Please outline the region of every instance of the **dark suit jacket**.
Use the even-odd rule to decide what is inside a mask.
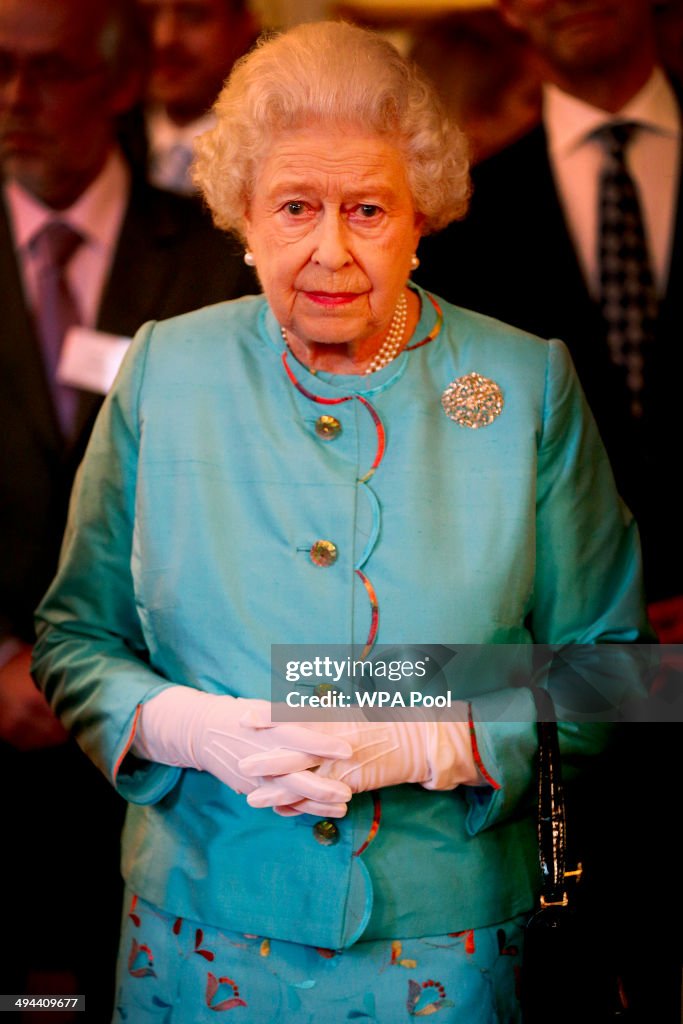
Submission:
[[[67,451],[61,439],[45,377],[38,343],[25,302],[6,212],[0,203],[0,405],[3,438],[0,447],[0,637],[9,634],[32,639],[32,613],[54,572],[71,483],[101,401],[101,396],[83,393],[79,410],[77,438]],[[166,193],[139,182],[134,185],[98,317],[97,328],[116,334],[131,336],[144,321],[169,317],[201,306],[259,290],[251,273],[243,265],[236,242],[214,228],[197,201]]]
[[[11,953],[3,966],[7,971],[7,991],[31,991],[29,970],[65,970],[75,974],[79,991],[87,991],[93,1020],[111,1020],[111,994],[117,927],[121,911],[121,882],[118,867],[118,843],[124,804],[72,742],[58,747],[23,754],[0,743],[0,772],[7,783],[0,806],[4,820],[13,822],[13,837],[0,854],[0,876],[12,879],[7,896],[7,912],[15,927]],[[102,398],[84,393],[80,404],[77,437],[67,450],[59,433],[38,344],[24,298],[6,213],[0,202],[0,549],[0,632],[33,640],[32,612],[54,574],[72,480]],[[98,315],[98,329],[131,336],[145,320],[170,316],[258,289],[252,274],[245,268],[236,243],[214,228],[197,202],[135,183]]]
[[[683,592],[683,532],[674,488],[677,483],[678,439],[682,434],[678,399],[683,361],[680,324],[683,311],[683,206],[680,202],[668,289],[660,308],[656,342],[647,358],[646,373],[645,416],[640,424],[630,417],[623,373],[609,361],[602,315],[587,291],[553,182],[544,129],[540,126],[473,170],[474,194],[467,218],[421,243],[421,267],[415,278],[424,286],[452,302],[487,313],[546,338],[559,337],[568,344],[612,460],[620,491],[639,519],[644,545],[648,596],[653,599]]]

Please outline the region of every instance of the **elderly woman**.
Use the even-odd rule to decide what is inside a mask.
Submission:
[[[271,722],[271,644],[293,645],[390,645],[582,643],[636,639],[642,626],[637,541],[632,522],[616,496],[604,453],[564,349],[444,303],[407,283],[420,237],[464,212],[468,186],[462,139],[444,118],[428,89],[387,42],[347,24],[305,25],[262,44],[235,68],[217,103],[217,127],[201,140],[196,176],[219,225],[240,232],[265,293],[141,328],[102,412],[77,484],[60,572],[40,611],[35,673],[58,714],[130,804],[123,844],[123,871],[128,888],[117,991],[117,1020],[199,1022],[236,1007],[252,1023],[369,1020],[388,1024],[437,1012],[444,1021],[518,1021],[515,987],[524,916],[533,905],[535,882],[532,783],[536,736],[530,691],[516,689],[511,713],[499,718],[500,692],[490,687],[450,722]],[[566,725],[562,743],[573,758],[596,749],[597,735]]]

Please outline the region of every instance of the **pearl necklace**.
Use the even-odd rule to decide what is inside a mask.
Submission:
[[[394,311],[389,329],[385,338],[377,353],[373,356],[364,375],[369,375],[383,368],[395,359],[401,349],[404,339],[408,313],[408,304],[406,294],[402,291]],[[285,328],[280,326],[281,334],[285,344],[289,347],[287,332]]]
[[[406,293],[402,291],[396,306],[387,335],[378,351],[372,359],[369,366],[364,374],[368,375],[378,371],[395,359],[403,343],[407,321],[408,307]]]

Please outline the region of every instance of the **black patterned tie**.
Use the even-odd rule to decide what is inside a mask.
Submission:
[[[73,430],[79,393],[73,388],[57,383],[56,374],[64,338],[69,327],[81,323],[80,313],[74,296],[69,286],[66,273],[69,262],[83,240],[83,236],[64,222],[52,221],[39,231],[29,245],[37,261],[37,302],[35,316],[48,380],[63,434],[68,438]]]
[[[638,126],[630,123],[606,125],[595,133],[605,149],[605,159],[599,185],[599,215],[598,234],[600,281],[600,304],[607,328],[607,340],[612,361],[624,371],[626,388],[630,396],[631,414],[638,419],[643,413],[644,368],[648,349],[654,338],[658,303],[648,252],[638,193],[625,163],[625,151]]]

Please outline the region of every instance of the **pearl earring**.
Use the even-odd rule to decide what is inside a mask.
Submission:
[[[416,270],[420,265],[420,261],[416,254],[413,254],[410,265],[412,270]]]
[[[245,264],[250,267],[255,267],[255,259],[253,253],[247,249],[243,255],[243,259]]]

